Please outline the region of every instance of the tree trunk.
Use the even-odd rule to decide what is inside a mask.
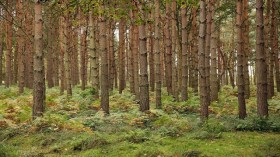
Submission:
[[[125,22],[126,24],[125,19],[122,18],[120,21],[119,26],[119,56],[118,54],[119,62],[119,93],[121,94],[125,87]]]
[[[198,48],[199,54],[199,79],[200,97],[200,101],[201,111],[200,109],[201,115],[201,120],[203,121],[208,118],[208,107],[209,105],[207,95],[206,75],[206,66],[205,62],[206,58],[205,54],[205,50],[206,28],[206,5],[205,0],[200,0],[200,19],[199,38],[199,44]]]
[[[167,0],[166,5],[166,14],[165,33],[165,37],[166,57],[165,55],[166,61],[165,60],[166,66],[166,83],[168,95],[172,93],[172,49],[171,49],[172,47],[170,31],[170,25],[171,19],[170,21],[171,13],[170,8],[170,4]]]
[[[140,89],[140,111],[145,112],[143,111],[149,110],[150,107],[149,102],[149,90],[148,71],[147,52],[146,41],[147,43],[146,30],[145,32],[146,24],[146,14],[142,7],[143,7],[141,3],[140,2],[140,7],[141,11],[140,12],[142,21],[138,28],[139,30],[139,41],[140,41],[139,45],[140,57],[139,56],[140,64],[140,81],[139,85]]]
[[[34,10],[35,12],[35,33],[34,40],[35,38],[34,45],[35,52],[34,61],[34,75],[33,96],[33,109],[32,116],[34,120],[37,116],[42,116],[44,111],[45,101],[45,87],[44,68],[44,64],[43,43],[43,28],[42,9],[42,5],[39,0],[38,2],[35,2]]]
[[[0,85],[2,85],[3,77],[3,70],[2,72],[3,65],[2,67],[3,61],[3,39],[2,41],[4,27],[3,26],[4,21],[2,20],[0,20]],[[2,16],[2,12],[0,12],[0,16]]]
[[[155,0],[155,34],[154,38],[155,42],[154,49],[155,47],[155,73],[156,91],[156,108],[160,108],[162,107],[161,96],[161,62],[160,57],[161,59],[160,46],[160,28],[161,30],[160,21],[160,15],[159,0]]]
[[[211,5],[211,9],[210,7],[211,13],[212,14],[211,17],[212,17],[211,20],[212,20],[211,25],[211,40],[210,44],[211,54],[211,69],[210,73],[211,73],[210,79],[211,83],[210,87],[211,95],[211,101],[217,101],[218,99],[218,87],[217,70],[217,33],[215,25],[214,17],[215,13],[215,0],[212,0],[210,1]]]
[[[65,23],[63,17],[60,17],[60,38],[59,36],[60,40],[60,94],[63,94],[65,89],[65,68],[64,64],[61,63],[64,63],[64,56],[65,52],[64,45],[64,25]]]
[[[22,1],[18,1],[17,3],[18,9],[17,13],[18,15],[19,27],[17,31],[18,45],[18,56],[19,58],[18,63],[18,67],[19,75],[18,80],[19,93],[23,93],[24,91],[24,60],[24,35],[22,30],[23,22],[23,3]],[[1,62],[0,64],[2,64]]]
[[[90,15],[89,20],[90,20],[89,24],[90,34],[90,41],[89,46],[91,67],[91,71],[92,87],[95,88],[97,90],[99,89],[98,86],[99,83],[97,82],[99,81],[98,76],[99,78],[98,69],[98,64],[96,48],[95,39],[95,33],[94,18],[92,14],[94,13],[90,12],[89,15]],[[98,95],[98,91],[96,95],[97,97]]]
[[[242,12],[243,14],[242,8],[243,0],[237,0],[237,13],[236,17],[237,35],[237,70],[238,80],[237,78],[238,86],[238,95],[239,113],[239,118],[244,119],[246,116],[245,95],[245,89],[244,70],[244,66],[243,68],[244,62],[244,53],[242,48],[244,43],[242,33]]]
[[[138,40],[139,33],[138,29],[135,23],[134,27],[133,40],[133,51],[134,67],[134,83],[136,99],[139,100],[140,97],[139,92],[139,64],[138,60],[139,60],[138,54],[139,54],[138,48],[139,38]],[[133,14],[134,18],[137,16],[136,11],[137,10],[133,10]]]
[[[264,42],[264,38],[263,9],[263,0],[257,0],[256,7],[256,23],[257,27],[256,34],[256,65],[257,85],[257,105],[258,115],[261,117],[267,117],[268,115],[268,111],[267,92],[267,69],[265,59]]]
[[[6,58],[6,63],[5,82],[5,86],[9,88],[12,82],[12,64],[11,66],[12,58],[12,28],[13,20],[12,13],[11,15],[12,10],[8,10],[6,13],[6,46],[6,55],[5,60]],[[7,6],[12,6],[12,2],[11,0],[7,0]]]
[[[181,88],[182,94],[182,101],[186,101],[188,98],[188,63],[187,65],[188,52],[187,47],[188,49],[187,40],[187,17],[186,12],[187,14],[187,9],[186,7],[182,7],[181,9],[182,27],[182,67],[182,90]]]
[[[177,47],[176,43],[177,41],[176,18],[176,0],[172,0],[171,13],[171,45],[171,49],[172,55],[171,53],[172,59],[172,72],[171,70],[172,76],[172,93],[175,98],[176,101],[179,101],[178,90],[178,76],[176,63],[177,59],[177,51],[176,53]]]
[[[245,88],[245,98],[248,99],[249,99],[250,95],[250,81],[249,74],[248,57],[250,54],[250,49],[249,32],[250,34],[249,25],[248,6],[249,5],[248,0],[243,0],[243,24],[244,24],[243,28],[244,46],[243,45],[244,53],[244,70]]]
[[[275,34],[274,38],[275,37],[273,41],[274,41],[274,45],[273,43],[274,49],[274,53],[275,57],[274,55],[275,61],[275,68],[276,82],[277,92],[280,92],[280,77],[279,60],[279,37],[278,26],[278,22],[277,17],[279,17],[279,11],[277,14],[276,2],[277,1],[273,0],[272,5],[273,12],[275,12],[274,17],[273,15],[273,20],[275,27],[274,34]]]
[[[129,46],[130,50],[128,55],[129,67],[128,65],[129,80],[130,88],[130,92],[135,94],[134,79],[134,60],[133,55],[134,57],[133,52],[133,38],[134,36],[133,31],[134,29],[133,22],[130,23],[129,34]],[[134,12],[130,11],[130,18],[133,19],[133,13]]]
[[[109,90],[108,65],[108,53],[106,43],[107,43],[106,24],[106,19],[105,15],[100,15],[99,20],[99,29],[100,37],[99,41],[101,61],[101,81],[100,79],[101,87],[101,107],[106,114],[109,114]],[[103,3],[102,9],[106,9],[105,8]]]
[[[68,11],[66,16],[65,14],[65,30],[64,39],[65,57],[65,70],[66,82],[67,96],[72,96],[72,91],[71,72],[70,63],[71,65],[70,56],[71,58],[70,54],[71,50],[70,44],[71,38],[70,40],[71,26],[69,19],[70,14]]]

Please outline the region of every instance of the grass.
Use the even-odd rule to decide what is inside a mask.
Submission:
[[[32,93],[28,89],[24,94],[18,95],[16,86],[9,89],[0,86],[0,157],[21,156],[122,156],[151,156],[149,157],[168,156],[176,157],[183,156],[213,156],[217,157],[230,156],[279,156],[280,152],[280,115],[279,110],[280,98],[280,94],[276,95],[269,103],[270,119],[259,119],[256,115],[256,109],[255,88],[252,88],[252,97],[247,100],[248,119],[242,120],[237,119],[237,104],[236,91],[226,85],[219,94],[219,101],[212,103],[210,107],[210,117],[206,123],[201,123],[199,119],[199,97],[190,90],[188,102],[175,102],[173,98],[167,95],[165,90],[162,98],[163,106],[162,110],[155,109],[155,102],[154,93],[151,93],[151,110],[145,113],[140,112],[135,98],[130,92],[126,90],[121,95],[116,91],[110,91],[110,106],[111,114],[107,117],[99,108],[100,100],[96,100],[91,96],[96,90],[89,88],[83,92],[77,86],[73,90],[73,96],[60,95],[58,88],[47,89],[46,108],[46,112],[42,118],[31,121]]]

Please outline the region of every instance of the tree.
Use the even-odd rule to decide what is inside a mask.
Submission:
[[[3,62],[2,64],[3,60],[3,39],[2,41],[3,33],[3,29],[0,29],[0,85],[2,85],[3,77],[3,70],[2,72],[3,66],[2,67]],[[0,20],[0,28],[3,28],[3,25],[4,21],[2,20]],[[2,10],[0,12],[0,16],[2,16]],[[0,8],[1,9],[3,8]]]
[[[100,48],[101,64],[101,78],[100,82],[101,86],[100,85],[101,91],[101,107],[106,114],[109,114],[109,82],[108,75],[109,77],[108,70],[108,53],[106,43],[107,36],[106,31],[106,17],[104,13],[101,13],[99,16],[99,25],[100,35],[99,44]],[[105,4],[102,4],[100,9],[105,10]]]
[[[186,12],[187,14],[187,9],[186,7],[182,7],[181,9],[182,27],[182,67],[183,65],[182,72],[182,101],[186,101],[188,97],[188,65],[187,60],[188,56],[187,47],[188,49],[187,40],[187,17]]]
[[[35,17],[34,38],[34,47],[35,51],[34,58],[34,74],[33,95],[33,105],[32,116],[34,120],[37,116],[42,116],[44,111],[45,105],[45,85],[44,68],[44,64],[43,43],[43,25],[42,10],[42,6],[41,1],[36,0],[35,3],[34,7]]]
[[[155,34],[154,39],[155,37],[155,43],[154,47],[155,51],[155,73],[156,91],[156,106],[157,108],[161,108],[162,105],[161,100],[161,66],[161,62],[160,57],[161,59],[160,46],[160,13],[159,4],[159,0],[155,0]]]
[[[268,111],[267,92],[267,69],[265,60],[264,41],[264,36],[263,9],[263,0],[257,0],[256,7],[256,26],[257,24],[256,33],[256,63],[257,91],[257,105],[258,115],[261,117],[267,117],[268,115]]]
[[[237,14],[236,17],[237,35],[237,73],[238,77],[237,81],[238,87],[238,95],[239,113],[239,118],[244,119],[246,116],[245,96],[245,88],[244,69],[243,67],[244,63],[244,58],[243,45],[244,44],[242,30],[243,25],[242,20],[242,16],[243,0],[237,0],[236,5]]]
[[[170,26],[171,19],[170,21],[171,13],[170,4],[167,0],[166,2],[166,9],[165,26],[165,49],[166,67],[165,72],[166,78],[166,82],[167,90],[168,94],[171,94],[173,90],[172,89],[172,49],[171,49],[172,47],[170,31],[171,25]]]
[[[217,71],[217,34],[215,26],[214,16],[215,12],[215,0],[211,0],[210,3],[211,3],[210,7],[211,5],[210,11],[211,9],[211,21],[212,19],[211,26],[211,39],[210,43],[211,59],[210,79],[211,83],[210,84],[210,88],[211,94],[210,93],[211,98],[211,101],[215,101],[218,100],[218,88]]]
[[[142,112],[150,109],[149,100],[149,88],[148,73],[147,50],[146,44],[147,40],[146,33],[145,27],[146,29],[146,13],[143,7],[148,7],[146,6],[142,6],[145,5],[140,2],[139,4],[140,12],[140,16],[141,22],[139,26],[138,25],[139,33],[139,42],[140,40],[139,46],[140,58],[139,56],[140,66],[140,81],[139,85],[140,89],[140,111],[142,111]]]
[[[123,18],[120,20],[119,27],[119,55],[118,53],[119,61],[119,93],[121,94],[125,87],[125,20]]]
[[[200,109],[201,115],[201,120],[204,120],[208,118],[208,102],[209,100],[207,96],[206,74],[206,70],[205,59],[206,59],[205,52],[205,48],[206,24],[206,5],[205,0],[200,0],[200,21],[199,34],[199,44],[198,48],[199,56],[199,64],[198,62],[199,70],[199,79],[200,85],[199,83],[200,95],[200,105],[201,111]]]
[[[6,51],[7,51],[5,56],[6,60],[6,72],[5,77],[6,75],[5,82],[5,86],[8,87],[11,85],[12,81],[12,64],[11,66],[12,58],[12,36],[13,32],[12,31],[13,19],[12,10],[7,10],[5,15],[6,15],[6,47]],[[7,0],[7,6],[11,6],[8,8],[12,8],[12,2],[11,0]]]

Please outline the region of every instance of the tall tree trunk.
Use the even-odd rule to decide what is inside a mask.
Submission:
[[[186,7],[182,7],[181,9],[182,27],[182,67],[182,90],[181,88],[182,94],[182,101],[186,101],[188,98],[188,63],[187,65],[188,52],[187,47],[188,49],[187,40],[187,17],[186,12],[187,14],[187,9]]]
[[[171,37],[170,33],[171,27],[170,23],[171,21],[170,19],[171,15],[170,2],[166,1],[166,12],[165,34],[165,41],[166,53],[165,51],[166,57],[165,55],[166,61],[165,60],[166,66],[166,82],[167,90],[168,94],[171,94],[173,90],[172,89],[172,48]]]
[[[199,44],[198,48],[199,54],[199,80],[200,96],[201,116],[201,120],[203,121],[208,118],[208,107],[209,105],[207,95],[206,75],[206,66],[205,61],[206,59],[205,52],[206,26],[206,5],[205,0],[200,0],[200,19],[199,38]]]
[[[139,85],[139,61],[138,63],[139,57],[139,53],[138,49],[139,43],[138,35],[139,37],[139,32],[136,24],[134,25],[133,42],[133,51],[134,67],[134,83],[136,99],[140,100]],[[136,10],[133,10],[133,15],[135,19],[136,15],[137,17]]]
[[[119,26],[119,56],[118,54],[119,60],[119,65],[118,63],[119,67],[119,93],[123,93],[121,92],[124,90],[125,86],[125,22],[126,24],[125,19],[122,18],[120,21]]]
[[[95,34],[96,30],[94,24],[94,18],[92,14],[94,13],[90,12],[89,15],[90,15],[89,19],[90,21],[89,25],[90,33],[90,39],[89,48],[91,67],[91,71],[92,87],[96,89],[97,90],[99,89],[98,84],[99,79],[98,68],[98,60],[96,46],[95,41],[96,43],[95,37],[96,39]],[[98,91],[96,95],[97,97],[98,95]]]
[[[3,70],[2,72],[3,64],[2,66],[3,62],[3,39],[2,41],[4,27],[3,26],[3,22],[4,24],[3,20],[0,20],[0,85],[2,85],[3,77]],[[1,11],[0,14],[1,17],[3,15]]]
[[[210,105],[210,61],[211,39],[211,30],[212,16],[212,12],[211,7],[212,9],[212,3],[208,0],[206,1],[207,5],[207,9],[206,24],[206,35],[205,56],[205,73],[206,79],[207,93],[206,91],[207,101],[208,105]]]
[[[193,82],[192,87],[195,93],[199,92],[198,91],[198,65],[199,59],[198,59],[199,54],[198,49],[198,36],[199,34],[197,26],[197,14],[198,8],[194,7],[192,11],[193,16],[192,20],[193,32],[192,30],[193,34],[193,41],[192,52],[194,56],[193,59],[193,64],[194,68],[192,69],[194,69],[193,74],[194,72],[194,78]]]
[[[277,13],[276,1],[274,0],[273,0],[272,5],[273,12],[275,12],[274,17],[273,15],[273,20],[275,27],[274,34],[275,34],[274,38],[273,42],[274,40],[273,48],[274,46],[274,54],[275,56],[274,55],[275,61],[275,68],[276,82],[277,92],[280,92],[280,77],[279,60],[279,37],[278,26],[278,22],[277,17],[279,17],[279,12]]]
[[[149,59],[149,72],[150,76],[149,83],[151,91],[154,91],[155,89],[155,67],[154,58],[153,41],[154,43],[153,36],[153,26],[154,26],[152,22],[148,22],[147,27],[147,52]],[[150,20],[154,19],[153,15],[153,11],[152,9],[149,13],[149,18]],[[150,5],[149,7],[151,7]]]
[[[134,36],[133,31],[134,29],[133,22],[130,23],[129,34],[129,46],[130,50],[128,55],[129,67],[128,65],[129,80],[130,88],[130,92],[135,94],[134,79],[134,66],[133,49],[133,34]],[[130,11],[130,17],[132,20],[133,16],[133,12],[131,11]]]
[[[178,75],[176,63],[178,57],[176,57],[177,55],[177,51],[176,53],[177,47],[176,43],[177,41],[177,36],[176,19],[176,0],[172,0],[171,13],[171,42],[172,60],[172,82],[172,93],[176,100],[177,101],[179,101],[178,86]]]
[[[244,24],[243,28],[244,46],[243,45],[244,53],[244,70],[245,88],[245,98],[248,99],[249,99],[250,95],[250,80],[249,75],[248,56],[250,55],[250,51],[249,32],[250,32],[249,27],[249,21],[248,10],[249,4],[248,0],[243,0],[243,24]]]
[[[48,27],[47,34],[47,44],[48,42],[47,47],[47,75],[46,73],[47,84],[48,88],[52,88],[54,86],[54,82],[53,79],[54,71],[53,66],[54,68],[53,55],[54,55],[53,52],[54,46],[53,44],[54,40],[53,42],[53,37],[51,37],[55,34],[52,34],[53,32],[51,27]],[[49,20],[51,20],[50,17]],[[53,24],[52,21],[51,24]]]
[[[64,63],[64,56],[65,52],[64,45],[65,44],[64,41],[64,28],[65,23],[63,17],[60,17],[60,38],[59,36],[60,40],[60,94],[63,94],[65,89],[65,68],[64,64],[61,63]]]
[[[35,34],[34,39],[35,39],[34,44],[35,53],[34,60],[34,75],[33,96],[33,109],[32,116],[34,120],[37,116],[42,116],[44,111],[45,103],[45,87],[44,68],[44,64],[43,43],[43,28],[42,9],[42,5],[40,1],[36,1],[35,4],[34,8],[35,14],[35,31],[34,29]]]
[[[211,73],[210,79],[211,83],[210,87],[211,95],[211,101],[217,101],[218,99],[218,87],[217,70],[217,32],[216,30],[214,17],[215,13],[215,1],[217,0],[212,0],[210,1],[211,5],[211,9],[210,7],[211,13],[212,14],[211,17],[212,17],[211,20],[212,20],[211,25],[211,40],[210,44],[211,54],[211,69],[210,73]]]
[[[72,95],[71,72],[70,63],[71,65],[70,56],[71,58],[70,54],[71,50],[70,44],[71,38],[70,34],[71,32],[71,25],[69,19],[70,18],[69,11],[67,11],[67,14],[65,16],[65,32],[64,36],[65,50],[65,70],[66,82],[67,96],[71,96]]]
[[[160,108],[162,107],[161,96],[161,62],[160,57],[161,59],[160,46],[160,28],[161,30],[160,21],[160,15],[159,0],[155,0],[155,34],[154,38],[155,42],[154,49],[155,47],[155,73],[156,91],[156,108]]]
[[[106,18],[103,14],[99,16],[99,29],[100,37],[99,41],[101,61],[101,81],[100,79],[101,87],[101,107],[106,114],[109,114],[109,82],[108,75],[109,77],[108,70],[108,53],[106,44],[107,40],[106,27]],[[102,9],[105,9],[104,3],[102,6]]]
[[[140,12],[142,21],[138,28],[139,30],[139,41],[140,41],[139,45],[140,57],[139,56],[140,64],[140,81],[139,85],[140,89],[140,111],[145,112],[143,111],[149,110],[150,107],[149,102],[149,88],[148,73],[147,68],[148,70],[147,53],[147,49],[146,44],[147,40],[145,28],[146,28],[146,14],[140,1],[140,7],[141,11]]]
[[[242,8],[243,0],[237,0],[237,13],[236,17],[237,35],[237,70],[238,80],[237,78],[238,86],[238,95],[239,113],[239,118],[244,119],[246,116],[245,96],[245,88],[244,71],[244,66],[243,68],[244,63],[243,58],[244,60],[244,53],[242,48],[244,43],[242,35],[242,13],[243,13]]]
[[[267,76],[266,78],[267,73],[267,69],[265,60],[264,41],[264,36],[263,9],[263,0],[257,0],[256,7],[256,23],[257,27],[256,34],[256,65],[257,85],[257,105],[258,115],[261,117],[267,117],[268,115],[268,111],[267,92]]]
[[[13,19],[12,10],[9,10],[5,13],[6,17],[6,55],[5,60],[6,58],[6,63],[5,82],[5,86],[8,87],[11,85],[12,81],[12,64],[11,66],[12,58],[12,29]],[[12,2],[11,0],[7,0],[7,6],[11,6],[8,8],[12,8]]]
[[[19,27],[17,31],[18,45],[18,58],[19,56],[18,64],[19,78],[18,76],[19,83],[18,81],[19,93],[23,93],[24,91],[24,60],[24,38],[23,33],[24,33],[22,29],[23,23],[23,3],[22,1],[18,1],[17,4],[18,8],[17,13],[18,15]]]
[[[86,29],[80,28],[82,29],[81,40],[80,57],[81,71],[80,69],[81,73],[81,77],[82,87],[81,85],[82,90],[86,90],[85,89],[87,82],[87,58],[86,60],[87,56],[87,39],[86,41],[87,35],[87,27]]]

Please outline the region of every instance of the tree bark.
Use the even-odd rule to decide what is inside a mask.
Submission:
[[[237,0],[237,13],[236,17],[237,35],[237,70],[238,80],[237,78],[238,86],[238,95],[239,113],[239,117],[240,119],[244,119],[246,116],[245,95],[245,87],[244,70],[244,66],[243,68],[244,62],[244,53],[242,48],[244,43],[242,33],[242,12],[243,14],[242,8],[243,0]]]
[[[267,72],[267,68],[265,60],[264,41],[264,33],[263,14],[263,0],[257,0],[256,7],[256,26],[257,24],[256,32],[256,65],[257,85],[257,105],[258,115],[261,117],[267,117],[268,115],[268,111],[267,92],[267,76],[266,78]]]
[[[199,78],[200,100],[200,104],[201,110],[200,108],[201,116],[201,120],[203,121],[208,118],[208,107],[209,105],[207,95],[206,75],[206,66],[205,61],[206,59],[205,52],[206,26],[206,5],[205,0],[200,0],[200,18],[199,37],[199,44],[198,48],[199,54]]]
[[[121,94],[125,87],[125,22],[126,24],[125,19],[122,18],[120,21],[119,26],[119,55],[118,53],[119,63],[119,93]]]
[[[211,13],[212,14],[211,17],[212,17],[211,20],[212,20],[211,25],[211,40],[210,44],[211,54],[211,69],[210,73],[211,73],[210,79],[211,83],[210,85],[211,97],[211,101],[217,101],[218,99],[218,87],[217,70],[217,33],[215,25],[214,17],[215,13],[215,0],[212,0],[210,1],[211,5],[211,9],[210,7]]]
[[[103,14],[99,16],[99,23],[100,37],[99,41],[101,61],[101,81],[100,79],[101,87],[101,107],[106,114],[109,114],[109,82],[108,75],[109,77],[108,70],[108,53],[106,43],[107,36],[106,31],[106,18]],[[102,9],[105,9],[104,3],[102,6]]]
[[[147,50],[146,44],[147,40],[145,28],[146,28],[146,14],[142,7],[143,7],[140,1],[140,7],[141,11],[140,12],[142,21],[138,28],[139,30],[139,42],[140,40],[139,46],[140,58],[139,56],[140,64],[140,81],[139,85],[140,89],[140,111],[144,112],[145,111],[150,109],[149,100],[149,88],[148,73]]]
[[[165,45],[166,53],[165,51],[166,57],[165,55],[166,61],[165,60],[166,66],[166,82],[167,90],[168,94],[171,94],[173,90],[172,89],[172,49],[171,49],[172,47],[170,31],[170,21],[171,23],[170,16],[171,18],[170,4],[167,0],[166,3],[166,16],[165,21],[166,19],[165,28]]]
[[[159,0],[155,0],[155,34],[154,38],[155,42],[154,49],[155,47],[155,78],[156,86],[155,84],[156,90],[156,108],[160,108],[162,107],[161,96],[161,62],[160,57],[161,59],[160,46],[160,28],[161,30],[160,21],[160,15]]]
[[[186,12],[187,14],[187,10],[186,6],[181,8],[182,32],[182,67],[182,90],[181,88],[182,94],[182,101],[186,101],[188,98],[188,65],[187,61],[188,55],[187,34],[187,17]]]
[[[10,87],[13,78],[12,77],[12,64],[11,66],[12,58],[12,34],[13,34],[12,30],[13,18],[11,12],[12,14],[12,10],[10,10],[6,12],[6,45],[6,53],[5,57],[6,61],[5,81],[5,85],[6,87]],[[11,0],[7,0],[7,6],[12,6],[12,2]]]
[[[34,8],[35,14],[35,28],[34,32],[35,32],[34,40],[35,38],[34,45],[35,52],[34,57],[34,74],[33,95],[33,109],[32,116],[34,120],[37,116],[42,116],[44,111],[45,103],[45,87],[44,68],[44,64],[43,43],[43,29],[42,8],[42,4],[38,0],[35,4]]]

